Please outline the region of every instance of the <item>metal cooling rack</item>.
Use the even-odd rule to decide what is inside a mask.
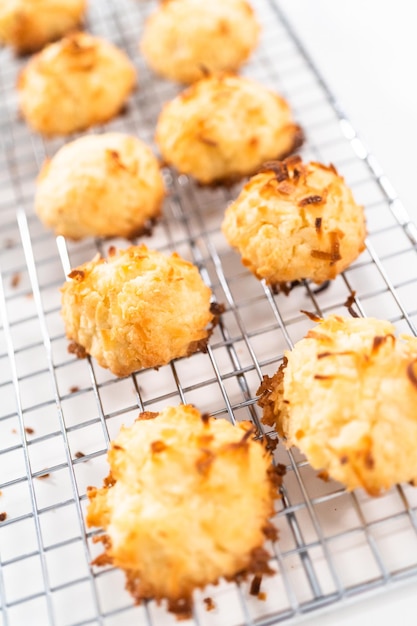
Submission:
[[[146,370],[120,380],[87,359],[80,361],[68,354],[60,314],[60,287],[70,266],[78,265],[113,244],[125,246],[126,241],[70,243],[45,231],[33,213],[34,180],[45,157],[53,155],[64,140],[46,141],[29,131],[17,113],[15,83],[24,60],[15,60],[6,49],[0,53],[0,319],[0,510],[5,518],[0,524],[0,624],[13,626],[98,624],[107,626],[175,624],[174,618],[152,602],[136,608],[124,588],[124,577],[117,569],[96,569],[89,565],[99,549],[91,542],[95,532],[85,528],[86,486],[99,485],[107,474],[106,448],[123,423],[130,424],[141,410],[157,410],[169,404],[192,403],[222,419],[260,421],[255,392],[263,375],[275,373],[285,349],[303,336],[312,323],[299,310],[346,314],[345,301],[354,294],[354,308],[359,314],[387,318],[402,332],[416,333],[417,320],[416,230],[378,166],[339,109],[277,4],[269,0],[253,2],[264,28],[261,45],[244,72],[282,93],[291,103],[296,119],[308,133],[303,158],[333,162],[352,188],[357,200],[365,205],[369,233],[366,252],[325,291],[315,291],[306,283],[287,296],[276,295],[244,269],[237,255],[227,246],[219,230],[225,206],[238,190],[202,190],[185,177],[164,171],[169,192],[163,220],[157,227],[147,245],[167,252],[175,250],[198,265],[217,300],[227,306],[207,353],[181,359],[157,371]],[[263,581],[264,601],[250,595],[248,585],[222,584],[197,593],[194,615],[189,623],[198,626],[257,626],[298,621],[301,616],[417,576],[417,490],[408,485],[399,486],[380,498],[372,499],[361,491],[348,493],[336,482],[323,482],[296,451],[288,452],[279,444],[276,459],[288,467],[281,500],[275,518],[280,540],[269,547],[276,575]],[[163,102],[173,97],[179,88],[149,73],[137,48],[144,19],[155,4],[128,0],[91,0],[87,28],[124,48],[137,66],[140,84],[124,115],[105,127],[133,133],[152,144],[154,125]],[[203,599],[211,597],[216,608],[208,613]]]

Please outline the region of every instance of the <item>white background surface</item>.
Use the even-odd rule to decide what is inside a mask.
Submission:
[[[417,11],[415,2],[384,0],[279,0],[281,5],[330,88],[367,147],[377,159],[400,197],[413,221],[417,222]],[[307,626],[363,626],[371,624],[399,624],[409,626],[417,624],[417,584],[413,583],[395,590],[386,591],[365,601],[360,601],[346,607],[334,609],[323,615],[303,621]]]
[[[378,160],[413,220],[417,222],[417,10],[415,2],[403,0],[300,0],[282,0],[280,4],[287,14],[319,68],[323,76],[365,144]]]

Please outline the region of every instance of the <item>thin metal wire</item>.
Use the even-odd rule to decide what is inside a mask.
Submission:
[[[60,307],[56,292],[73,265],[92,257],[96,250],[105,255],[106,241],[73,244],[42,230],[32,210],[33,180],[45,157],[52,155],[63,141],[48,142],[30,133],[15,116],[9,89],[22,62],[0,63],[0,91],[8,98],[0,99],[0,162],[5,164],[7,195],[0,200],[0,255],[1,271],[0,314],[5,341],[0,344],[0,362],[10,362],[12,384],[19,400],[16,414],[12,406],[0,414],[0,427],[7,433],[8,424],[17,416],[20,442],[8,439],[0,451],[0,461],[23,452],[25,476],[19,471],[0,481],[0,489],[11,492],[28,483],[30,508],[10,515],[0,526],[0,533],[18,526],[18,522],[34,523],[36,543],[26,551],[0,556],[0,608],[4,624],[17,626],[14,610],[30,606],[35,600],[46,600],[46,618],[52,626],[70,623],[61,616],[66,604],[58,597],[79,585],[88,587],[89,614],[86,608],[71,618],[71,625],[115,623],[134,608],[121,589],[105,588],[112,569],[98,571],[90,566],[96,529],[85,531],[83,510],[86,504],[85,481],[96,484],[104,477],[106,448],[119,423],[133,419],[137,412],[196,397],[216,416],[236,422],[243,413],[261,429],[256,392],[264,373],[276,370],[285,352],[302,334],[308,323],[300,308],[321,315],[343,308],[349,296],[357,313],[365,316],[377,300],[386,303],[389,318],[416,332],[417,310],[410,308],[398,289],[413,285],[417,280],[388,270],[388,263],[401,264],[401,254],[416,250],[417,231],[378,165],[344,115],[276,2],[269,0],[254,1],[265,26],[265,43],[244,72],[270,83],[288,99],[309,137],[304,151],[323,161],[337,155],[338,170],[352,172],[350,183],[356,194],[363,195],[368,215],[373,209],[392,217],[370,229],[366,253],[327,290],[315,290],[306,282],[285,299],[251,277],[220,239],[221,210],[233,197],[236,190],[205,192],[188,179],[164,172],[170,192],[164,217],[150,240],[162,251],[181,250],[197,265],[215,300],[226,304],[226,311],[212,337],[204,360],[204,378],[194,379],[181,360],[150,376],[146,370],[119,380],[100,370],[91,359],[80,363],[64,353],[65,339],[59,320]],[[400,567],[392,568],[379,541],[389,523],[408,523],[417,540],[416,503],[401,485],[391,493],[399,495],[396,511],[383,506],[374,519],[367,519],[368,500],[333,483],[325,489],[309,473],[309,466],[300,456],[279,446],[277,457],[288,468],[276,521],[282,537],[271,545],[271,557],[279,574],[270,581],[270,607],[248,597],[245,585],[239,585],[230,599],[237,616],[219,611],[222,624],[260,626],[293,622],[300,616],[377,588],[383,589],[400,580],[417,576],[417,558],[405,558],[412,549],[407,544]],[[92,31],[108,37],[128,51],[140,70],[140,85],[125,115],[107,127],[130,132],[150,142],[159,108],[180,89],[150,74],[136,48],[142,25],[153,4],[91,0],[89,21]],[[10,569],[40,555],[42,589],[9,597]],[[347,578],[338,560],[346,555],[338,546],[342,541],[363,542],[377,571],[365,562],[366,575]],[[83,553],[75,563],[70,579],[54,581],[49,559],[58,549],[75,549],[81,540]],[[46,543],[41,525],[45,516],[68,510],[75,513],[75,534],[61,536],[56,527]],[[36,478],[69,470],[69,486],[56,497],[50,487],[47,497],[37,489]],[[349,514],[355,513],[357,522],[351,526],[342,519],[330,530],[320,508],[330,514],[344,498],[349,498]],[[40,412],[57,414],[43,431],[27,436],[26,419]],[[41,444],[52,450],[57,440],[63,441],[64,457],[46,456],[46,468],[31,465]],[[152,603],[145,603],[136,622],[153,626],[163,621]],[[401,247],[380,250],[378,237],[406,235]],[[19,363],[28,357],[30,349],[47,357],[20,372]],[[53,388],[50,396],[27,392],[28,387],[35,390],[43,376]],[[200,606],[195,609],[192,624],[216,624],[216,616],[200,618]],[[11,381],[0,379],[0,396],[6,398]],[[8,287],[15,276],[22,274],[23,285],[16,290]],[[33,305],[17,310],[32,292]],[[35,323],[40,329],[32,336],[25,330]],[[213,385],[219,397],[210,406]],[[297,559],[296,581],[290,559]],[[17,224],[14,214],[15,205],[21,205]],[[271,339],[275,350],[266,349]]]
[[[42,334],[47,355],[51,378],[54,388],[54,393],[62,436],[65,442],[66,464],[69,468],[74,500],[80,526],[81,536],[84,532],[84,525],[83,514],[79,502],[78,490],[71,456],[68,435],[66,430],[54,367],[51,349],[51,345],[42,302],[41,292],[39,286],[35,259],[33,253],[31,241],[25,213],[18,208],[17,217],[21,238],[34,298],[36,305]],[[90,582],[95,603],[98,621],[101,625],[104,623],[99,614],[99,605],[91,570],[88,581]],[[90,561],[91,557],[86,543],[84,543],[84,547],[87,560]]]

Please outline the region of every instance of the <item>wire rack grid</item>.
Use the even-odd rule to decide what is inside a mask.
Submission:
[[[210,341],[208,352],[176,361],[156,371],[144,370],[119,380],[90,360],[78,360],[68,353],[60,314],[60,287],[68,270],[113,245],[126,246],[124,241],[67,242],[43,229],[33,212],[34,183],[42,162],[64,143],[64,139],[46,140],[30,132],[18,115],[15,86],[18,73],[26,61],[13,58],[6,49],[0,52],[0,399],[0,622],[3,626],[100,624],[108,626],[174,624],[175,619],[153,601],[137,607],[124,589],[123,575],[117,569],[90,566],[98,550],[92,539],[97,532],[85,527],[86,486],[100,485],[107,474],[106,449],[122,424],[130,424],[141,410],[158,410],[169,404],[193,403],[201,410],[231,421],[249,419],[260,425],[255,393],[264,374],[274,374],[286,349],[303,336],[312,323],[300,310],[309,310],[316,314],[345,313],[349,296],[357,313],[392,320],[400,332],[415,333],[417,322],[416,230],[392,188],[335,102],[279,7],[273,0],[257,0],[253,3],[263,27],[261,45],[243,72],[285,95],[308,138],[301,152],[304,158],[334,163],[350,185],[357,200],[365,205],[369,235],[365,253],[324,291],[305,283],[287,296],[277,295],[247,272],[219,232],[225,206],[237,193],[237,189],[204,189],[166,169],[164,175],[169,193],[162,218],[147,245],[166,252],[175,250],[195,263],[225,311]],[[274,520],[280,539],[267,545],[275,575],[262,581],[263,600],[249,594],[249,583],[223,583],[196,593],[195,611],[189,623],[199,626],[261,626],[298,621],[302,616],[417,576],[417,491],[409,485],[399,485],[380,498],[370,498],[360,490],[349,494],[338,483],[321,481],[299,453],[278,444],[276,458],[288,468]],[[137,50],[145,18],[156,4],[126,0],[91,0],[86,27],[93,33],[105,37],[126,50],[138,69],[140,84],[125,113],[104,128],[133,133],[152,145],[155,122],[163,103],[178,93],[178,87],[151,74]],[[207,598],[212,598],[215,609],[206,611]]]

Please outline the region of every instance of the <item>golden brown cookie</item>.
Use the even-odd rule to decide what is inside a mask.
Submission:
[[[143,413],[132,426],[123,428],[111,445],[108,455],[110,474],[101,489],[90,487],[88,491],[90,502],[87,512],[87,526],[102,526],[106,533],[100,540],[104,543],[105,553],[96,559],[96,565],[111,564],[125,571],[128,589],[137,602],[147,599],[167,600],[168,608],[182,617],[190,616],[194,589],[217,583],[220,578],[239,579],[252,572],[256,574],[270,573],[267,553],[263,547],[266,536],[273,537],[277,533],[269,520],[274,511],[273,501],[278,495],[277,488],[281,478],[271,465],[270,456],[262,442],[254,439],[254,426],[249,422],[242,422],[234,426],[225,420],[202,416],[191,404],[167,408],[159,413]]]
[[[46,135],[65,135],[107,122],[121,111],[136,82],[136,72],[125,53],[109,42],[85,33],[75,33],[49,45],[31,59],[21,74],[18,83],[19,104],[23,116],[33,129]]]
[[[156,140],[165,161],[176,168],[181,173],[190,175],[203,184],[213,184],[235,180],[251,174],[266,160],[285,156],[301,143],[302,134],[300,128],[293,121],[289,106],[285,100],[255,81],[231,75],[210,76],[194,83],[164,107],[157,123]]]
[[[45,163],[38,178],[35,200],[35,208],[39,218],[57,234],[76,239],[91,236],[131,238],[146,231],[160,214],[164,193],[164,185],[158,162],[150,149],[140,139],[120,133],[108,133],[97,135],[88,135],[67,144],[59,150],[53,158]]]
[[[259,279],[264,279],[270,285],[287,293],[292,281],[310,279],[316,283],[321,283],[329,279],[333,279],[356,259],[363,250],[366,233],[364,211],[354,200],[352,193],[334,167],[312,162],[304,164],[299,157],[291,157],[285,161],[268,163],[245,186],[236,200],[226,209],[222,230],[230,245],[237,249],[241,255],[243,264]]]
[[[349,490],[362,486],[370,495],[377,495],[397,483],[417,480],[417,338],[404,336],[396,339],[394,326],[389,322],[371,318],[346,318],[333,315],[322,321],[287,353],[283,364],[272,378],[265,378],[258,392],[261,396],[259,402],[264,410],[264,423],[276,426],[279,433],[285,437],[288,446],[295,445],[305,454],[310,464],[317,469],[325,470],[329,476],[345,484]]]
[[[199,0],[167,0],[159,5],[158,9],[152,14],[146,23],[141,44],[141,50],[150,67],[157,73],[169,79],[185,83],[192,83],[208,74],[223,71],[236,71],[248,58],[258,42],[260,27],[252,8],[246,0],[212,0],[206,3]]]
[[[82,23],[86,8],[86,0],[0,0],[0,43],[12,47],[19,55],[39,50],[46,44],[62,36],[78,27]]]
[[[196,266],[181,258],[175,253],[169,256],[148,249],[144,244],[123,250],[110,249],[108,259],[97,257],[73,270],[69,275],[69,281],[62,286],[62,313],[67,336],[72,342],[69,350],[82,357],[88,354],[94,357],[102,367],[109,368],[116,376],[125,376],[141,368],[159,368],[176,358],[188,356],[200,349],[205,349],[210,333],[208,326],[214,319],[210,304],[211,290],[203,281]]]

